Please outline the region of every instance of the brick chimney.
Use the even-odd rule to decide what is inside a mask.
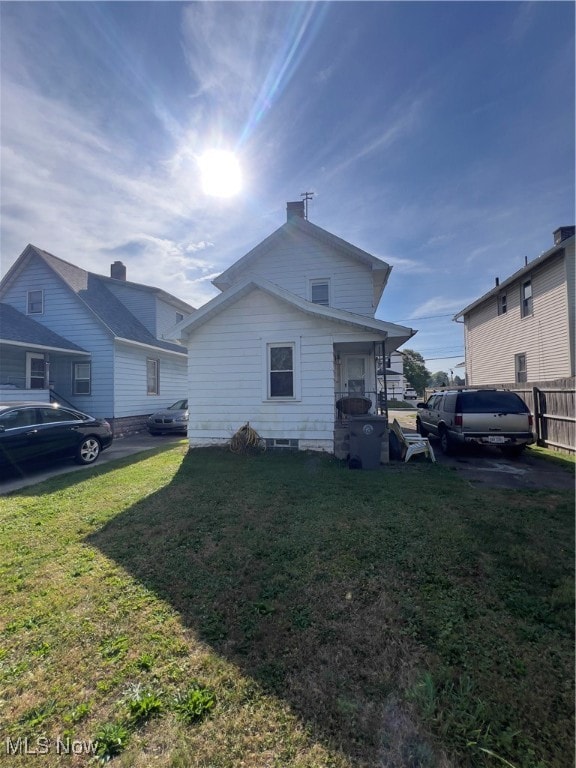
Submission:
[[[126,266],[120,261],[115,261],[110,268],[110,277],[119,280],[126,281],[127,275]]]
[[[575,234],[576,227],[573,225],[569,226],[561,227],[554,231],[553,235],[554,239],[554,246],[565,240],[571,237]]]
[[[287,221],[294,218],[305,218],[305,204],[303,200],[302,201],[288,202],[287,205]]]

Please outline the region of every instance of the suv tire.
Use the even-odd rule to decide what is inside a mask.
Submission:
[[[439,435],[441,450],[446,455],[450,455],[454,452],[454,448],[453,443],[446,428],[441,426],[439,430]]]

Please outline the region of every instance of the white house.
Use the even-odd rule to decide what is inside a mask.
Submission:
[[[365,395],[371,399],[374,413],[377,407],[377,357],[388,356],[415,333],[412,329],[373,319],[391,270],[388,264],[304,219],[304,203],[288,203],[288,221],[213,281],[222,293],[176,326],[171,333],[188,347],[189,442],[192,447],[223,444],[247,421],[271,447],[286,446],[334,452],[335,402],[344,396]]]
[[[575,300],[576,292],[575,269],[575,226],[558,228],[554,233],[554,246],[503,281],[496,279],[495,287],[459,312],[453,319],[464,323],[466,379],[468,385],[533,382],[567,378],[575,375]]]

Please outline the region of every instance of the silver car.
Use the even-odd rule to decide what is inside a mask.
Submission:
[[[164,433],[181,433],[186,434],[188,425],[188,403],[187,399],[182,399],[169,406],[168,408],[158,411],[149,416],[147,423],[148,430],[151,435],[156,435]]]
[[[418,432],[423,436],[433,435],[439,437],[443,453],[452,453],[456,447],[471,444],[490,445],[500,448],[505,455],[518,457],[526,446],[534,442],[534,436],[532,430],[533,419],[528,407],[516,393],[504,390],[484,390],[445,391],[431,395],[425,403],[417,403],[418,412],[416,423]]]

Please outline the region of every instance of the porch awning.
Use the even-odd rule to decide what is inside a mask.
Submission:
[[[55,351],[78,355],[91,355],[88,351],[56,333],[20,312],[10,305],[0,302],[0,344],[47,351]]]

